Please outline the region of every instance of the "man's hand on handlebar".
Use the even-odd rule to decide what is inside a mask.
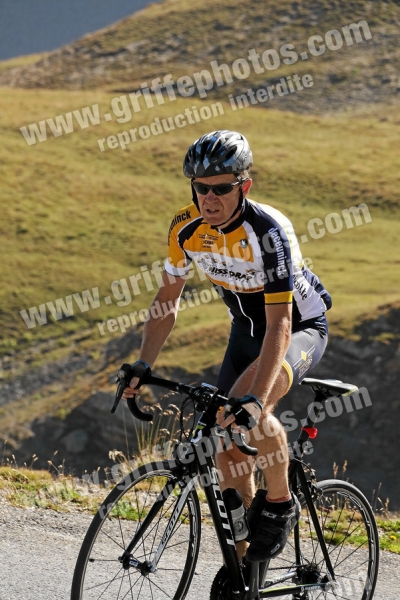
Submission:
[[[252,395],[247,395],[241,398],[230,398],[225,406],[221,408],[217,415],[217,422],[223,429],[231,425],[233,426],[233,431],[244,431],[242,430],[248,431],[257,425],[263,408],[259,399]]]
[[[149,365],[141,360],[139,360],[130,366],[130,374],[133,378],[128,377],[129,384],[125,388],[121,397],[126,400],[135,396],[138,392],[141,385],[141,379],[146,375],[151,374],[151,369]]]
[[[136,395],[139,391],[140,390],[135,387],[139,384],[140,378],[136,377],[133,377],[128,387],[126,387],[122,395],[122,399],[128,400],[126,399],[131,398]]]

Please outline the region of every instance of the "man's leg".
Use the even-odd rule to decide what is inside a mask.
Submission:
[[[258,427],[250,432],[250,444],[258,448],[260,463],[264,465],[263,471],[267,484],[269,499],[275,499],[281,498],[289,494],[287,475],[288,465],[288,459],[286,433],[278,419],[271,414],[274,407],[282,396],[287,392],[289,385],[289,379],[286,370],[282,368],[274,386],[267,404],[264,408]],[[234,444],[231,449],[217,454],[217,466],[222,472],[224,479],[221,485],[222,490],[231,487],[239,491],[243,499],[245,508],[249,507],[255,494],[255,487],[253,473],[254,460],[242,453]],[[229,395],[235,397],[240,397],[246,394],[250,386],[258,363],[253,363],[239,378],[233,387]],[[237,546],[238,556],[241,557],[245,553],[247,542],[239,542]]]
[[[287,476],[288,460],[286,433],[278,419],[273,416],[272,412],[280,398],[286,394],[291,385],[297,385],[320,360],[325,350],[327,342],[327,327],[325,317],[319,317],[313,327],[308,327],[292,334],[291,344],[285,358],[285,364],[291,374],[290,380],[286,369],[282,368],[267,403],[264,407],[258,426],[249,432],[251,445],[256,446],[259,452],[258,458],[267,483],[268,493],[268,499],[273,501],[283,499],[289,495]],[[234,445],[231,450],[217,454],[217,464],[225,479],[221,486],[222,488],[232,487],[238,490],[242,495],[245,507],[249,507],[254,496],[255,490],[254,480],[250,468],[245,472],[244,468],[245,456]],[[257,362],[253,362],[241,375],[233,386],[229,396],[240,397],[246,394],[251,385],[254,374],[257,367]],[[246,542],[241,542],[237,545],[238,555],[242,556],[245,552]],[[279,513],[278,504],[272,503],[268,506],[274,506]],[[238,361],[242,354],[239,347]],[[288,503],[280,504],[280,510]],[[235,359],[235,348],[233,348],[233,356]]]

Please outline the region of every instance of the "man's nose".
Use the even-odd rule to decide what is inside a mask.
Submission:
[[[209,189],[209,190],[205,198],[205,201],[212,202],[213,202],[218,199],[218,196],[214,193],[212,189]]]

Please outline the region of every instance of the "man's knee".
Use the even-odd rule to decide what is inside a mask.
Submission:
[[[262,413],[261,420],[260,418],[260,423],[262,431],[267,438],[272,438],[284,434],[284,430],[279,420],[275,416],[270,413]]]

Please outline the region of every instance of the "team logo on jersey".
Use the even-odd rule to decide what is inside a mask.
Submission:
[[[247,248],[248,244],[249,243],[247,239],[241,239],[239,243],[242,248]]]
[[[259,272],[257,270],[253,269],[246,270],[245,273],[234,270],[234,262],[226,257],[229,261],[225,261],[221,258],[213,256],[209,254],[204,254],[203,256],[195,259],[198,265],[207,275],[224,279],[235,280],[239,282],[248,282],[254,279]]]
[[[201,239],[210,239],[214,241],[218,241],[219,239],[219,237],[217,236],[211,235],[213,234],[207,233],[203,234],[199,233],[198,236]]]
[[[300,359],[293,365],[294,369],[299,370],[299,377],[302,377],[305,372],[311,367],[313,360],[312,356],[315,350],[315,344],[307,351],[300,350]]]
[[[170,225],[170,227],[168,233],[168,245],[170,242],[170,237],[172,230],[176,224],[180,223],[183,221],[190,220],[191,218],[191,214],[189,210],[186,210],[186,212],[182,214],[178,215],[175,216]]]
[[[293,274],[293,284],[296,289],[301,297],[303,301],[307,299],[307,292],[304,284],[300,281],[298,281],[298,278],[296,274]],[[307,281],[306,280],[303,275],[301,278],[305,282]]]

